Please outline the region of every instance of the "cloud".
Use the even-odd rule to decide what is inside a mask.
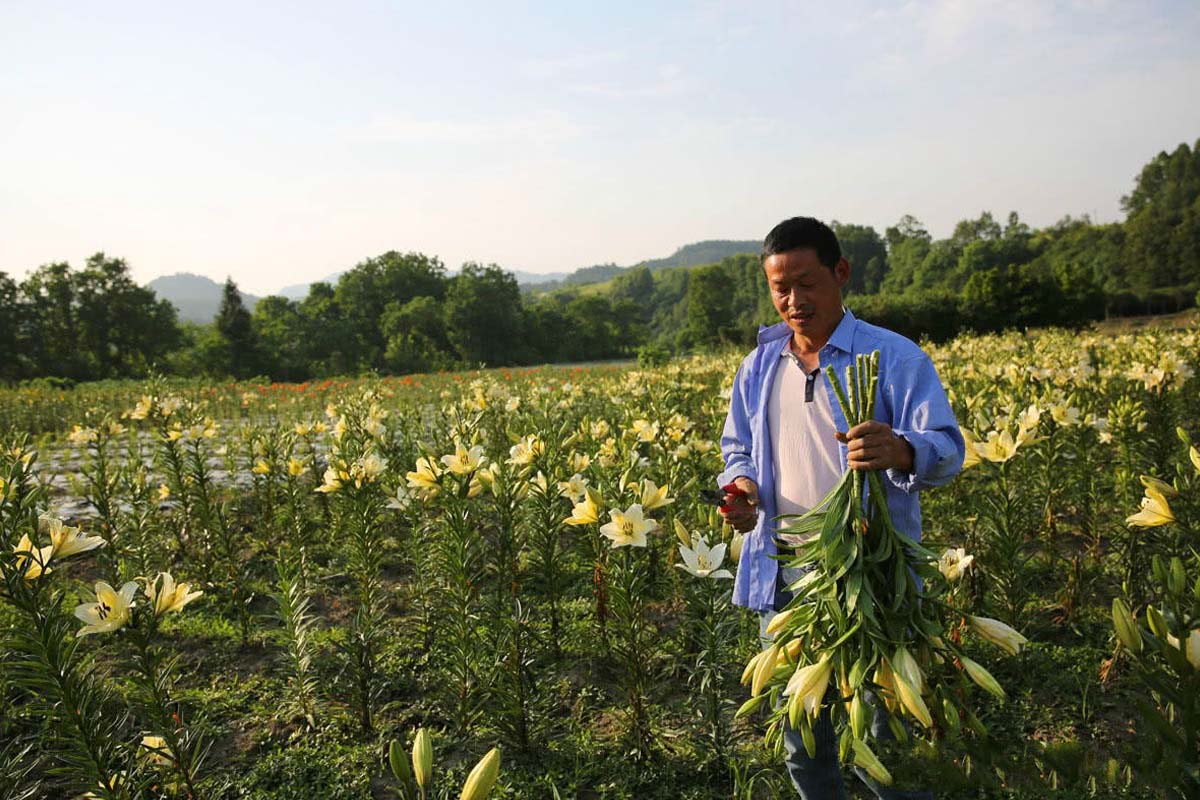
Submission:
[[[402,141],[465,145],[495,144],[500,142],[542,145],[577,138],[588,130],[563,112],[547,110],[533,112],[525,115],[496,119],[418,119],[395,116],[377,117],[356,132],[355,138],[371,141],[386,142]]]

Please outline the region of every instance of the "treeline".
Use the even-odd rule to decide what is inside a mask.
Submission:
[[[315,283],[302,301],[266,296],[250,314],[231,280],[226,283],[221,309],[211,325],[179,324],[173,306],[133,282],[124,261],[96,254],[78,271],[61,262],[42,266],[19,283],[0,272],[0,380],[46,377],[85,380],[140,376],[153,369],[170,373],[268,377],[283,381],[371,371],[394,374],[478,366],[595,360],[639,354],[651,356],[726,343],[752,344],[757,325],[775,318],[756,256],[734,256],[704,267],[623,270],[604,285],[579,285],[524,298],[513,275],[494,265],[469,264],[452,276],[438,259],[417,253],[390,252],[365,260],[331,283]],[[935,240],[918,220],[907,215],[881,234],[869,226],[834,223],[853,270],[846,303],[861,317],[917,338],[945,339],[963,330],[984,331],[1042,325],[1078,325],[1107,316],[1169,312],[1195,305],[1200,282],[1200,144],[1160,154],[1144,167],[1123,203],[1125,222],[1101,225],[1071,217],[1037,231],[1011,213],[1002,223],[989,213],[959,223],[949,238]]]

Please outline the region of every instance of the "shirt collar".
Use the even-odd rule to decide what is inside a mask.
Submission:
[[[827,343],[847,353],[853,353],[853,336],[857,320],[849,309],[843,306],[843,316]],[[791,330],[785,322],[781,321],[769,326],[760,326],[757,339],[761,344],[791,336]]]
[[[853,353],[853,339],[857,320],[848,308],[843,307],[844,315],[830,337],[828,344],[846,353]]]

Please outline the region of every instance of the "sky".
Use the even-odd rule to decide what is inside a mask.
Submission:
[[[0,0],[0,270],[18,277],[44,263],[67,261],[76,267],[97,250],[126,260],[137,281],[184,271],[235,281],[255,295],[322,278],[391,249],[437,255],[451,269],[471,260],[534,272],[568,271],[595,263],[631,264],[703,239],[760,239],[779,219],[802,214],[883,228],[912,213],[936,236],[947,236],[959,219],[1015,210],[1032,226],[1048,225],[1070,213],[1114,222],[1139,170],[1156,153],[1200,140],[1200,3],[1000,0],[908,2],[453,2],[69,2]]]

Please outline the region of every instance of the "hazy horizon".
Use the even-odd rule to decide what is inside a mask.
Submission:
[[[883,228],[910,212],[941,237],[961,218],[1016,210],[1029,225],[1045,226],[1068,214],[1114,222],[1140,168],[1157,153],[1200,138],[1200,106],[1189,100],[1200,80],[1200,5],[1187,3],[945,1],[839,5],[839,10],[792,8],[785,3],[547,6],[269,3],[184,6],[138,2],[102,7],[60,2],[0,6],[0,41],[9,67],[0,74],[0,103],[10,114],[0,133],[0,269],[20,277],[40,264],[65,260],[77,267],[96,250],[126,259],[139,282],[178,272],[197,273],[259,295],[318,279],[391,249],[437,255],[451,270],[470,260],[541,274],[664,256],[695,240],[760,238],[779,219],[800,213]]]

